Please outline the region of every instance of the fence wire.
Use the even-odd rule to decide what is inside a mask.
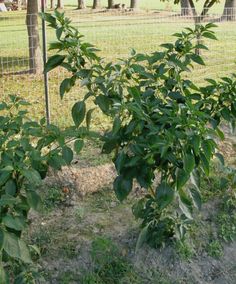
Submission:
[[[131,13],[132,12],[119,11],[95,13],[84,13],[77,10],[66,12],[67,16],[71,18],[74,24],[85,37],[85,40],[94,44],[101,50],[100,54],[106,61],[127,57],[132,47],[139,52],[152,52],[158,50],[161,43],[174,41],[172,34],[176,32],[182,31],[184,27],[193,27],[196,21],[191,12],[184,10],[180,12],[163,11]],[[33,29],[36,15],[27,15],[28,19],[28,32],[26,24],[26,15],[23,13],[16,13],[12,12],[8,14],[0,15],[0,94],[3,98],[9,94],[17,94],[29,100],[32,104],[31,113],[34,118],[38,118],[45,115],[44,81],[42,72],[37,74],[35,68],[31,50],[35,50],[37,41],[31,34],[30,29]],[[210,13],[202,20],[203,24],[209,22],[213,22],[217,24],[215,31],[218,41],[206,40],[204,43],[209,47],[209,51],[204,51],[202,54],[207,66],[198,66],[188,76],[196,82],[203,84],[206,77],[216,79],[234,72],[236,72],[236,31],[235,27],[236,21],[236,9],[225,9],[223,14]],[[49,74],[50,109],[52,122],[62,126],[70,125],[71,121],[70,109],[74,102],[80,98],[83,90],[75,88],[61,101],[59,95],[59,88],[60,82],[68,75],[59,68]],[[49,43],[55,39],[54,31],[47,27],[47,42]],[[41,20],[38,18],[39,39],[41,47]],[[42,50],[38,49],[38,54],[39,60],[38,64],[42,63]]]

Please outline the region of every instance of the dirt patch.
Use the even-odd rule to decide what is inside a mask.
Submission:
[[[107,164],[98,166],[90,167],[84,167],[80,168],[74,167],[63,167],[61,171],[51,173],[45,180],[45,184],[48,186],[54,186],[56,185],[62,188],[66,188],[68,187],[73,189],[76,194],[82,197],[86,194],[96,192],[107,186],[111,185],[114,180],[116,173],[114,166],[111,164]]]
[[[46,216],[34,222],[31,234],[36,235],[38,240],[45,239],[45,231],[50,237],[45,241],[46,253],[42,257],[40,261],[43,270],[47,272],[47,281],[44,283],[80,283],[79,280],[84,271],[89,270],[93,265],[90,255],[91,246],[91,242],[98,237],[103,237],[111,239],[114,243],[118,245],[123,255],[127,258],[141,278],[140,282],[124,282],[128,284],[148,284],[152,283],[171,284],[235,284],[236,274],[236,267],[235,263],[236,255],[236,242],[223,246],[224,252],[223,256],[218,259],[209,256],[206,251],[198,251],[192,258],[185,260],[179,256],[174,247],[170,246],[162,249],[155,249],[145,246],[135,253],[135,245],[137,240],[139,229],[139,224],[134,218],[131,211],[131,199],[122,204],[117,201],[112,190],[103,192],[101,191],[87,196],[82,200],[78,200],[74,206],[57,209]],[[65,278],[67,274],[73,275],[73,280],[66,282]],[[207,219],[201,224],[205,228],[211,226]],[[158,276],[160,272],[165,281],[158,282]],[[207,206],[203,212],[213,209]],[[202,236],[204,243],[206,236]]]
[[[170,275],[172,279],[181,279],[181,283],[185,283],[187,284],[191,283],[196,284],[234,284],[236,280],[236,267],[235,263],[236,255],[236,243],[233,243],[225,248],[225,252],[223,257],[218,260],[208,256],[205,254],[196,257],[190,261],[186,261],[182,260],[180,261],[173,248],[169,247],[165,249],[158,253],[156,250],[146,247],[140,250],[136,256],[134,262],[138,269],[147,268],[154,270],[158,268],[160,271],[164,271],[168,275]],[[175,283],[174,281],[170,283]]]
[[[225,135],[225,140],[221,141],[218,142],[219,147],[219,151],[224,155],[226,161],[234,164],[236,161],[236,134],[232,132],[228,125],[224,125],[223,124],[222,129]]]

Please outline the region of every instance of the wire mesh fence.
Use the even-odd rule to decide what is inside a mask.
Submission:
[[[65,12],[71,18],[74,24],[85,37],[86,41],[93,43],[101,50],[100,54],[106,61],[127,57],[132,47],[139,52],[152,52],[158,50],[161,43],[174,41],[172,34],[183,30],[184,27],[193,27],[197,20],[189,11],[173,12],[169,11],[141,12],[136,13],[121,11],[93,13],[75,11]],[[42,51],[36,48],[38,44],[38,40],[35,36],[35,23],[38,15],[28,15],[26,20],[25,13],[18,14],[10,13],[9,16],[0,16],[0,93],[2,97],[13,93],[18,94],[32,102],[31,115],[36,118],[41,117],[45,114],[44,84],[42,72]],[[207,66],[196,67],[191,74],[186,74],[197,83],[204,83],[204,78],[217,78],[228,75],[236,71],[236,31],[235,27],[236,13],[235,9],[226,9],[223,14],[215,13],[209,13],[201,20],[203,23],[214,22],[218,25],[215,30],[218,41],[205,40],[205,44],[209,47],[209,51],[204,51],[202,54]],[[59,95],[59,84],[67,75],[62,69],[57,69],[49,74],[50,109],[52,122],[64,127],[71,123],[70,109],[74,102],[79,99],[83,91],[80,87],[75,88],[61,101]],[[54,31],[47,27],[47,42],[55,40]],[[38,23],[39,42],[41,42],[41,23],[38,18]],[[31,52],[37,52],[36,57],[40,61],[34,62],[35,55]],[[40,67],[37,70],[35,64]]]

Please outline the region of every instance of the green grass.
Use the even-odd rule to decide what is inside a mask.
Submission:
[[[72,18],[74,23],[85,36],[85,40],[90,42],[97,46],[100,50],[100,54],[106,61],[128,56],[132,47],[139,52],[151,52],[159,49],[159,45],[164,42],[174,41],[174,39],[171,35],[176,32],[183,30],[184,27],[194,25],[190,21],[182,20],[175,18],[167,18],[168,14],[162,12],[158,13],[124,14],[97,13],[82,13],[72,10],[67,12],[68,16]],[[25,16],[24,12],[16,13],[11,12],[0,16],[0,73],[4,72],[9,73],[28,69],[28,63],[27,32],[25,24]],[[236,58],[236,31],[233,23],[219,23],[216,33],[219,41],[204,41],[209,47],[210,51],[204,51],[203,55],[206,63],[206,67],[199,67],[194,70],[192,74],[186,74],[186,76],[198,83],[203,83],[203,78],[209,77],[213,78],[217,78],[228,75],[236,69],[234,62]],[[43,77],[24,74],[19,75],[10,75],[0,78],[0,95],[3,97],[10,93],[16,93],[28,99],[33,104],[31,110],[32,115],[37,118],[44,116],[44,96]],[[73,91],[66,95],[63,101],[60,100],[58,93],[60,83],[67,74],[57,70],[49,74],[49,84],[52,122],[64,126],[71,123],[71,118],[70,111],[73,103],[81,98],[83,91],[77,87]],[[109,123],[100,113],[96,113],[93,121],[96,128],[104,131]],[[48,28],[47,33],[48,42],[55,40],[54,32]],[[155,1],[147,1],[150,9],[154,9]],[[66,4],[72,4],[76,1],[66,1]],[[146,6],[145,1],[141,1],[142,5]],[[157,4],[157,8],[160,8],[160,4]]]

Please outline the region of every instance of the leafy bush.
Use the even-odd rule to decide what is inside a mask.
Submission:
[[[46,125],[44,118],[38,123],[34,121],[30,120],[25,109],[29,104],[24,100],[16,96],[9,95],[9,102],[2,102],[0,105],[1,116],[0,117],[0,155],[1,159],[0,170],[0,283],[5,283],[12,282],[13,276],[8,277],[7,272],[9,267],[15,262],[22,265],[22,272],[18,279],[26,277],[23,283],[34,283],[30,280],[34,273],[24,273],[32,263],[29,247],[21,238],[23,231],[27,228],[28,224],[27,217],[30,209],[40,210],[42,203],[37,191],[42,181],[46,176],[49,167],[59,170],[62,166],[70,164],[73,158],[73,151],[66,145],[66,141],[72,137],[74,139],[82,137],[81,132],[73,127],[62,131],[53,125]],[[75,145],[76,147],[80,140],[76,140]]]
[[[162,49],[151,54],[137,54],[133,49],[130,58],[113,63],[107,63],[96,55],[96,48],[92,45],[81,40],[82,36],[71,24],[69,19],[55,10],[55,15],[47,14],[42,15],[56,31],[57,41],[50,45],[50,49],[54,49],[61,53],[52,56],[45,67],[47,72],[59,65],[72,73],[71,77],[65,79],[60,86],[60,93],[61,97],[73,87],[76,81],[80,79],[80,86],[88,88],[83,100],[76,103],[72,109],[72,115],[75,125],[79,126],[85,120],[90,121],[93,109],[86,110],[86,102],[88,98],[93,98],[94,104],[100,108],[104,114],[112,118],[113,124],[110,130],[102,135],[104,153],[114,153],[114,162],[118,175],[114,182],[114,190],[119,200],[123,201],[131,192],[134,179],[148,192],[133,208],[134,215],[142,220],[142,229],[138,242],[138,247],[145,241],[149,242],[152,246],[157,247],[174,237],[182,238],[191,222],[194,208],[201,209],[200,179],[201,175],[209,175],[211,159],[215,156],[224,164],[224,159],[217,149],[217,139],[224,139],[224,135],[219,126],[222,119],[229,121],[234,128],[236,115],[236,85],[235,76],[231,78],[223,78],[219,83],[211,79],[206,80],[208,84],[203,87],[196,86],[193,82],[185,78],[195,64],[205,65],[202,57],[195,54],[195,50],[208,48],[195,40],[200,37],[205,38],[216,39],[211,29],[216,26],[210,23],[204,26],[198,25],[193,29],[187,28],[181,33],[173,34],[178,39],[173,43],[161,44]],[[157,174],[159,178],[159,184],[155,186],[154,179]]]

